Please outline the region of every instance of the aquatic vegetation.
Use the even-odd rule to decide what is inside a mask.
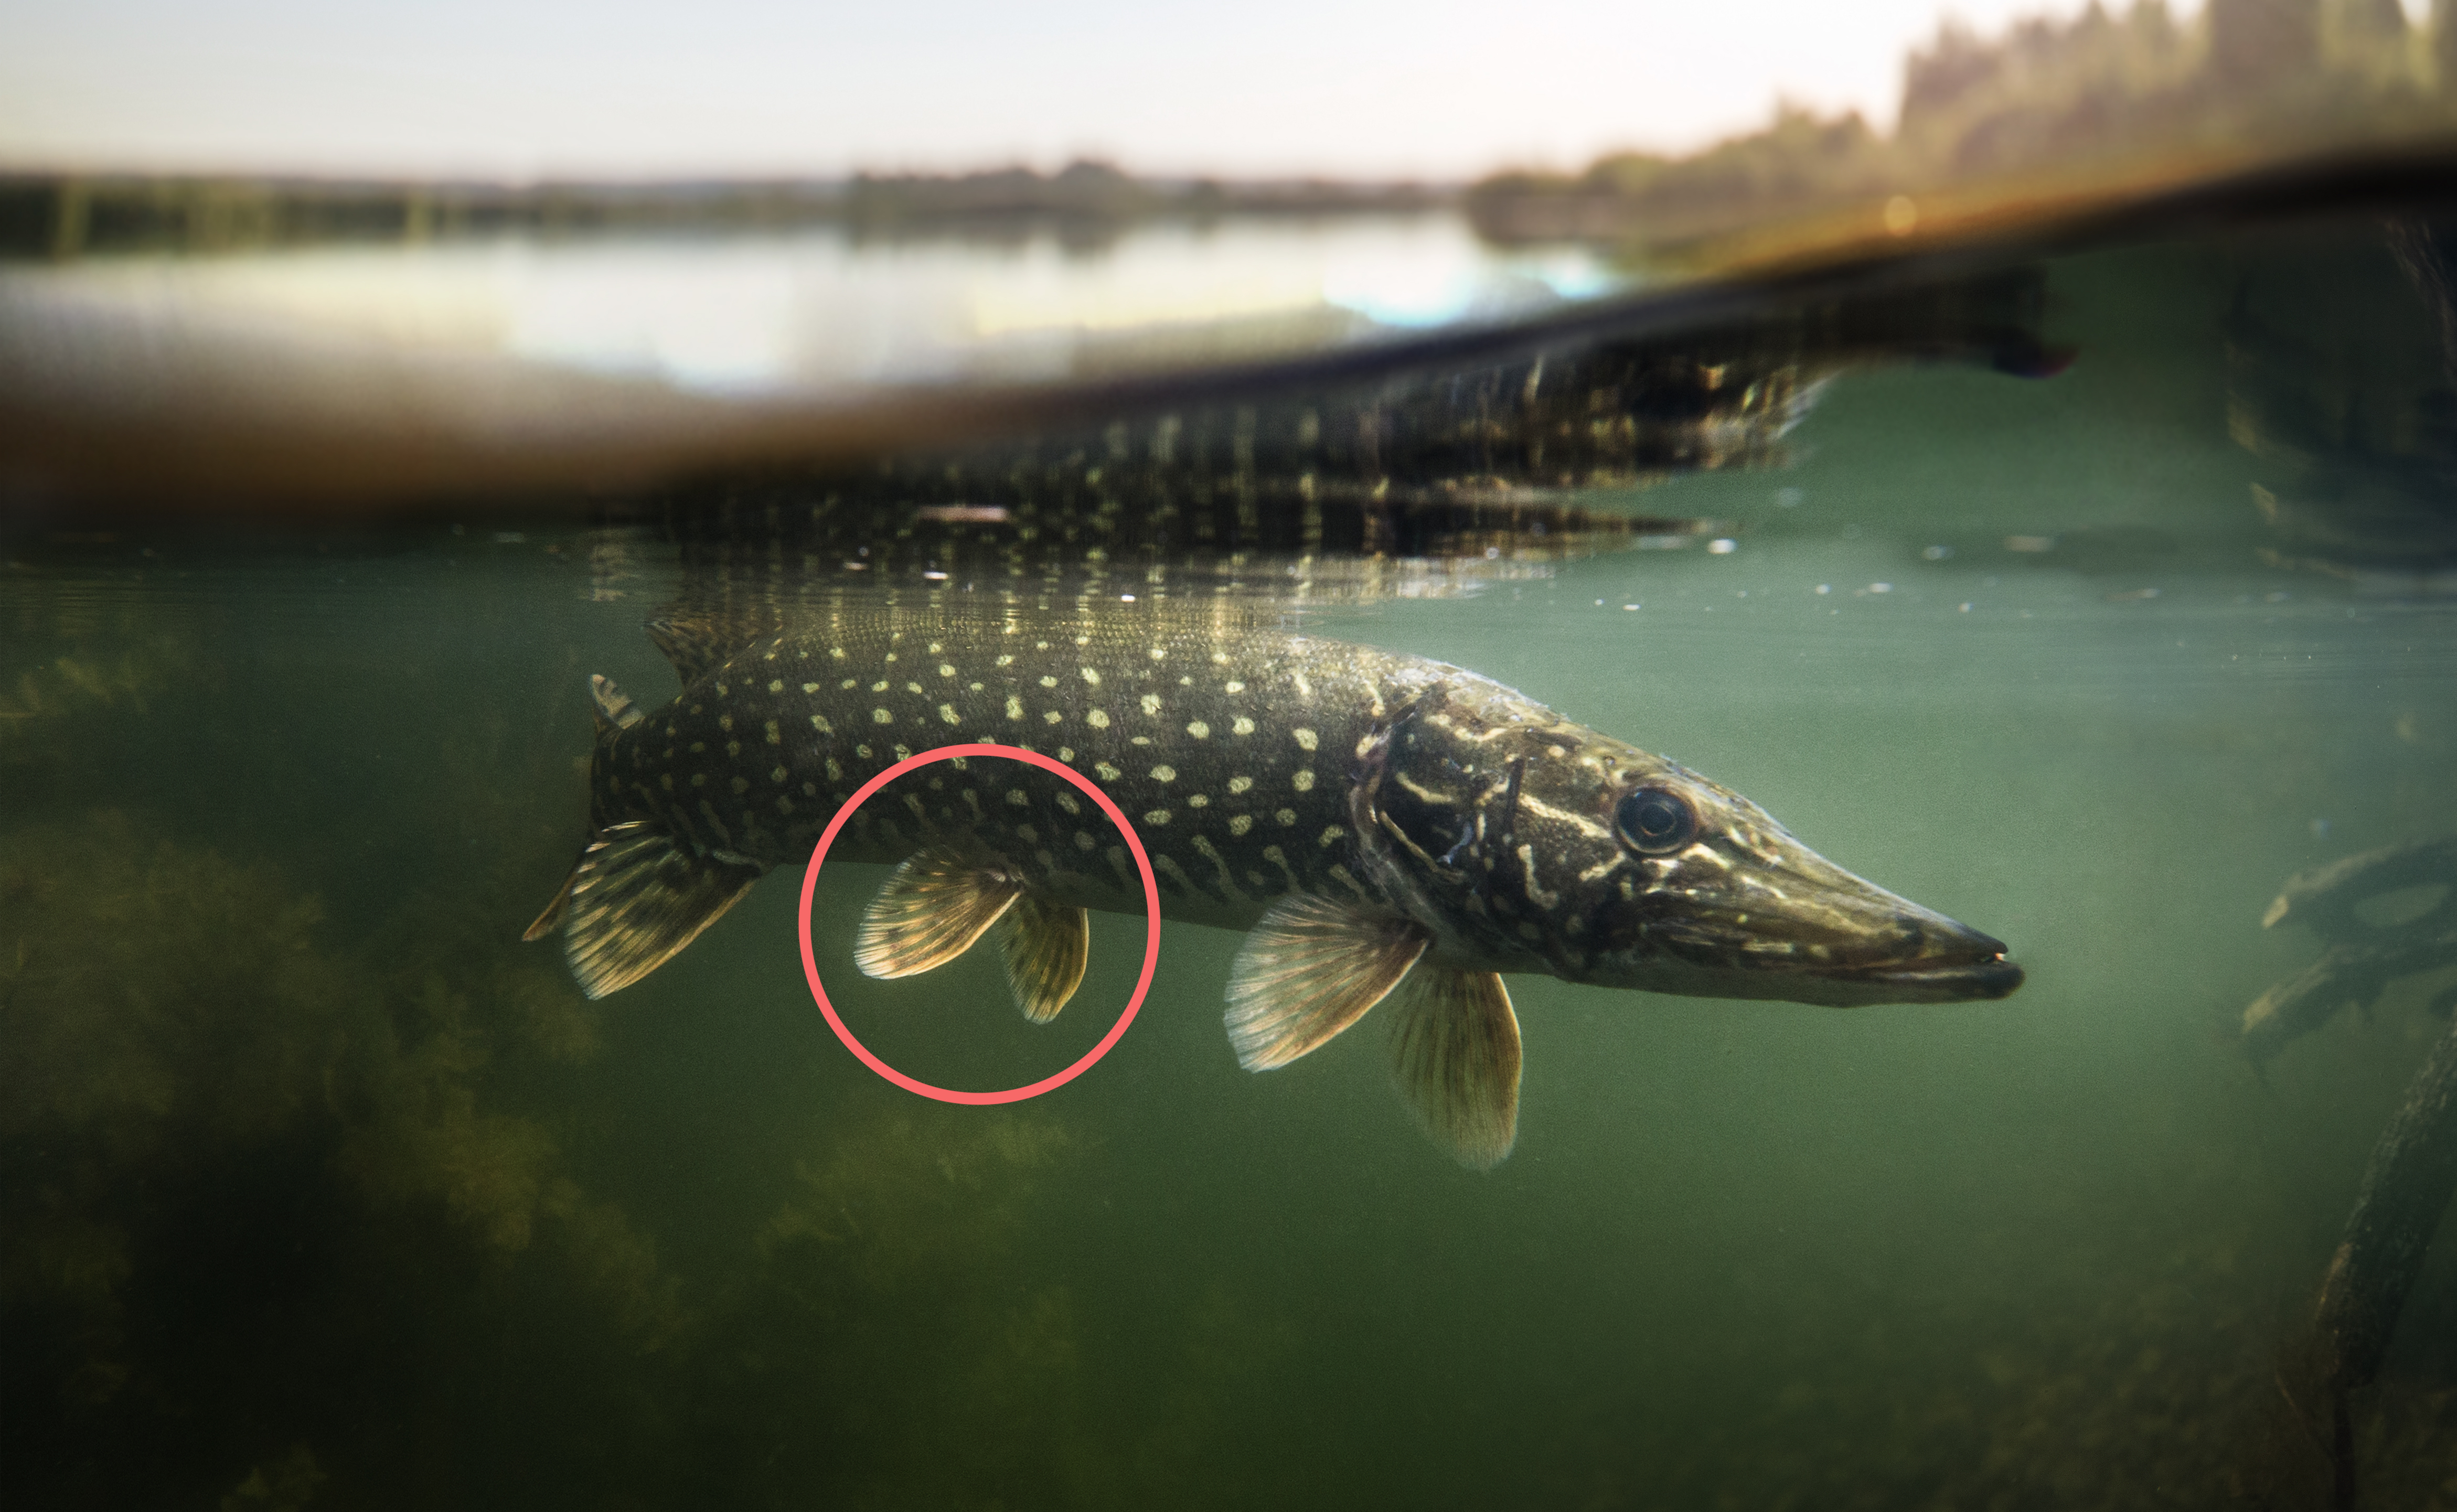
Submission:
[[[888,1106],[826,1125],[754,1246],[758,1265],[706,1331],[708,1360],[731,1355],[720,1387],[749,1423],[800,1424],[801,1440],[770,1459],[748,1495],[878,1507],[1062,1505],[1084,1507],[1239,1505],[1239,1488],[1217,1470],[1242,1421],[1235,1408],[1293,1348],[1290,1328],[1247,1304],[1223,1277],[1170,1290],[1184,1309],[1161,1311],[1166,1378],[1124,1397],[1108,1386],[1117,1342],[1087,1332],[1081,1268],[1064,1259],[1103,1165],[1100,1146],[1042,1113]]]
[[[738,1498],[763,1501],[822,1499],[856,1505],[991,1505],[1004,1487],[1061,1483],[1080,1408],[1080,1343],[1066,1289],[1036,1279],[1018,1244],[1058,1160],[1079,1144],[1062,1126],[1039,1114],[895,1108],[881,1115],[831,1121],[795,1166],[791,1192],[757,1233],[730,1301],[711,1326],[710,1380],[698,1392],[723,1400],[722,1417],[749,1443],[773,1443],[755,1463],[734,1464]]]
[[[396,1062],[396,1073],[372,1090],[372,1115],[347,1132],[335,1159],[377,1201],[440,1200],[457,1220],[477,1231],[496,1249],[517,1253],[530,1243],[546,1181],[556,1161],[556,1146],[548,1132],[529,1119],[480,1113],[470,1076],[485,1067],[488,1054],[484,1037],[468,1026],[468,1000],[431,977],[419,1001],[430,1031]]]
[[[317,1492],[329,1478],[319,1465],[311,1449],[299,1444],[270,1464],[254,1467],[237,1487],[218,1500],[219,1512],[298,1512],[311,1503]]]
[[[573,1064],[586,1063],[604,1050],[599,1011],[550,967],[537,966],[502,969],[494,977],[494,996],[500,1010],[516,1025],[530,1046],[549,1060]]]
[[[76,752],[91,756],[111,721],[148,718],[181,695],[212,691],[222,684],[221,672],[187,627],[141,596],[58,600],[39,592],[21,595],[9,606],[5,635],[0,635],[0,766],[62,766]]]
[[[755,1247],[772,1268],[799,1251],[827,1253],[829,1280],[872,1295],[938,1283],[996,1262],[1014,1241],[1042,1177],[1076,1142],[1060,1123],[1030,1114],[995,1114],[976,1118],[931,1110],[927,1116],[900,1112],[875,1124],[836,1132],[816,1157],[795,1162],[797,1195],[771,1217]]]
[[[643,1356],[664,1350],[690,1336],[699,1316],[684,1302],[682,1278],[661,1268],[653,1238],[639,1228],[618,1205],[587,1197],[577,1184],[565,1177],[548,1181],[541,1199],[542,1213],[556,1221],[563,1269],[578,1294],[589,1299],[611,1320],[618,1334]]]
[[[0,1106],[0,1137],[72,1133],[98,1140],[115,1158],[138,1157],[179,1128],[217,1139],[259,1138],[323,1099],[327,1071],[348,1058],[359,1024],[334,1006],[355,1000],[341,968],[308,948],[321,908],[316,899],[289,893],[275,873],[154,840],[121,813],[103,812],[82,827],[19,830],[0,855],[0,897],[7,900],[6,939],[0,939],[0,1000],[7,1011],[0,1073],[17,1093]],[[244,1021],[226,1022],[216,1010],[233,1002],[248,1006]]]
[[[128,708],[140,714],[146,712],[149,700],[169,690],[194,659],[177,638],[162,636],[137,647],[121,647],[115,655],[63,655],[20,672],[5,705],[0,706],[0,718],[13,722],[65,717],[85,708]]]
[[[290,1372],[341,1336],[400,1363],[433,1331],[488,1327],[504,1286],[537,1272],[617,1354],[664,1350],[691,1326],[679,1278],[660,1268],[654,1243],[614,1204],[588,1195],[566,1170],[559,1138],[538,1116],[505,1109],[504,1063],[547,1065],[593,1052],[594,1022],[551,975],[465,950],[455,971],[391,976],[331,948],[320,900],[295,891],[279,870],[169,840],[129,815],[109,811],[0,836],[0,1308],[10,1343],[9,1438],[51,1443],[40,1457],[11,1452],[38,1501],[51,1475],[93,1474],[58,1448],[144,1432],[166,1436],[164,1452],[140,1463],[110,1462],[114,1502],[201,1495],[219,1477],[226,1508],[299,1508],[328,1481],[363,1501],[366,1427],[328,1420],[311,1378]],[[292,1434],[295,1447],[242,1473],[225,1462],[268,1429]],[[435,1410],[412,1371],[402,1410]],[[230,1350],[258,1362],[234,1372]]]

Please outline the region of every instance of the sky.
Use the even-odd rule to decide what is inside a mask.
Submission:
[[[1932,37],[1943,13],[1935,0],[1239,0],[1197,6],[1160,0],[907,0],[849,6],[818,0],[0,0],[0,167],[547,178],[947,171],[1096,156],[1151,174],[1467,178],[1505,166],[1578,167],[1609,149],[1685,150],[1763,124],[1781,97],[1892,125],[1905,51]],[[1954,0],[1953,12],[1986,34],[2020,14],[2073,12],[2071,0]]]

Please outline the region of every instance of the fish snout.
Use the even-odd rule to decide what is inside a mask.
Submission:
[[[1898,900],[1892,941],[1856,959],[1844,961],[1832,979],[1881,991],[1883,1001],[1954,1001],[2003,998],[2023,985],[2024,970],[2006,959],[2009,948],[2004,942],[1943,915]]]
[[[2024,971],[2007,959],[2007,943],[1864,880],[1810,853],[1795,855],[1784,891],[1787,908],[1751,920],[1791,943],[1781,957],[1799,976],[1788,994],[1802,1000],[1843,1005],[1889,1002],[1935,1002],[1996,999],[2009,995],[2024,982]]]

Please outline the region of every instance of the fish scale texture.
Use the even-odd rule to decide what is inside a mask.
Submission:
[[[695,679],[672,705],[608,736],[596,767],[598,824],[649,818],[695,850],[772,866],[800,860],[833,815],[863,783],[905,757],[946,745],[994,742],[1049,754],[1090,776],[1128,817],[1154,863],[1167,916],[1245,928],[1275,898],[1302,890],[1371,901],[1373,887],[1354,868],[1349,796],[1360,745],[1407,702],[1445,680],[1483,681],[1451,666],[1285,632],[1103,616],[1097,623],[898,619],[868,615],[765,637]],[[957,841],[997,851],[1042,893],[1090,907],[1142,912],[1141,886],[1121,838],[1098,809],[1054,775],[978,758],[910,773],[870,799],[831,852],[851,860],[899,861],[921,843]]]

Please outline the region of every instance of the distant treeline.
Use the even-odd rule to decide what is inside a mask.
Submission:
[[[1090,161],[1046,174],[1022,168],[958,175],[529,185],[176,175],[0,174],[0,257],[66,257],[128,251],[222,251],[333,240],[415,241],[516,231],[546,235],[712,231],[835,225],[865,238],[946,237],[1005,241],[1052,233],[1071,245],[1097,246],[1151,220],[1409,213],[1462,202],[1479,233],[1499,243],[1584,237],[1670,247],[1765,223],[1993,180],[2120,174],[2128,164],[2224,159],[2457,133],[2457,0],[2434,0],[2430,24],[2411,28],[2399,0],[2209,0],[2204,12],[2178,22],[2162,0],[2138,0],[2121,15],[2094,3],[2072,20],[2029,19],[1990,40],[1952,21],[1908,57],[1899,125],[1889,138],[1853,112],[1831,118],[1785,105],[1766,128],[1683,157],[1627,152],[1603,157],[1580,174],[1502,173],[1464,191],[1426,185],[1146,179]]]
[[[547,235],[714,231],[836,225],[867,237],[944,236],[1006,240],[1052,232],[1073,244],[1099,245],[1134,225],[1154,220],[1408,213],[1452,204],[1456,191],[1414,184],[1141,179],[1104,163],[1079,162],[1050,175],[1021,168],[959,175],[857,175],[848,179],[512,185],[217,176],[0,174],[0,257],[68,258],[95,254],[148,251],[216,252],[339,240],[411,242],[517,231]]]
[[[1483,180],[1467,192],[1466,206],[1480,234],[1506,242],[1580,237],[1668,245],[1716,236],[1752,224],[1992,180],[2119,174],[2130,164],[2286,153],[2457,133],[2457,0],[2435,0],[2430,26],[2412,29],[2398,0],[2209,0],[2205,12],[2179,23],[2160,0],[2139,0],[2121,16],[2094,2],[2072,20],[2031,19],[1990,40],[1951,20],[1908,60],[1899,126],[1889,139],[1853,112],[1827,120],[1795,106],[1781,106],[1771,126],[1682,158],[1630,152],[1605,156],[1580,174],[1507,173]]]

